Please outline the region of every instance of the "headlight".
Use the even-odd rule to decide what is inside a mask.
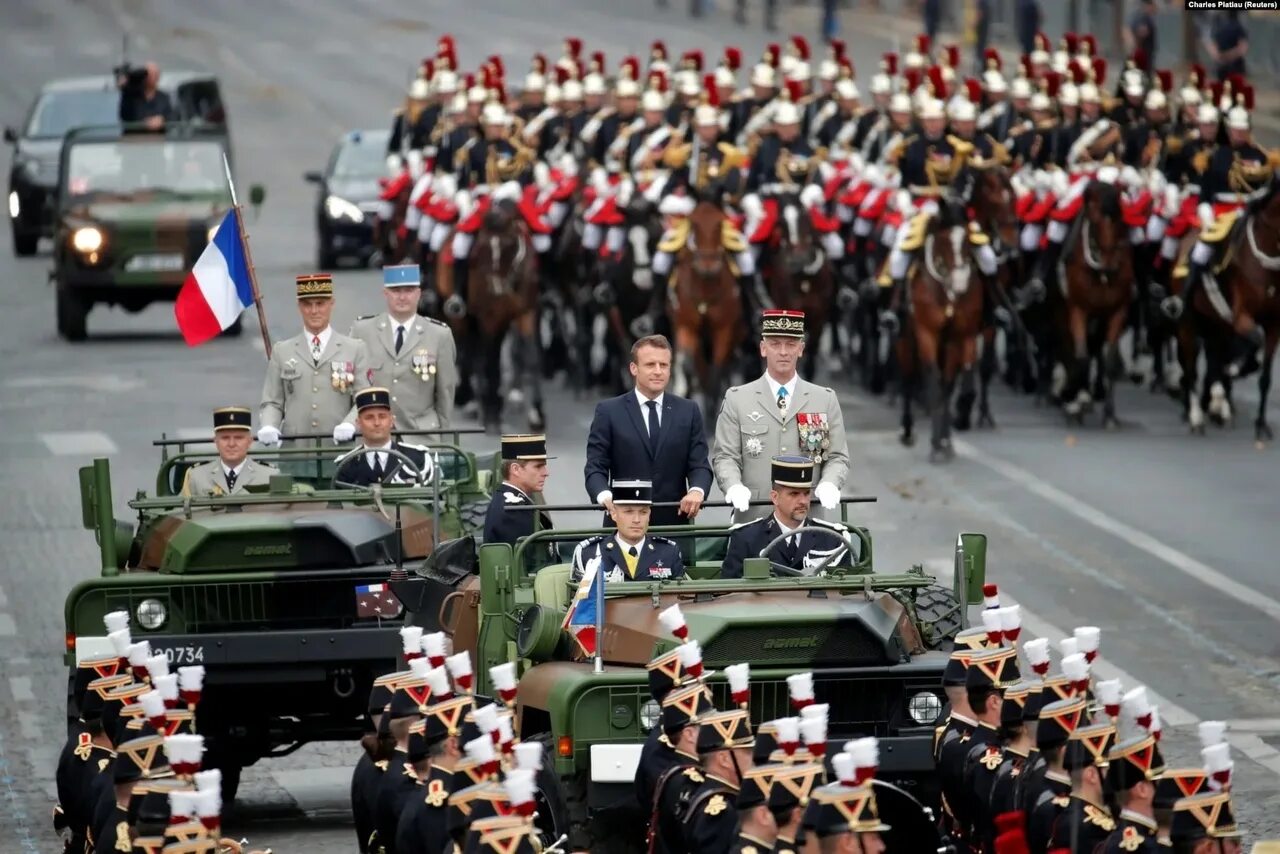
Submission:
[[[659,721],[661,714],[661,707],[659,703],[651,699],[643,704],[640,710],[640,720],[643,730],[648,731],[652,729]]]
[[[95,227],[84,227],[76,230],[72,236],[72,245],[78,251],[86,253],[98,251],[103,245],[103,234]]]
[[[155,630],[163,626],[167,618],[167,609],[159,599],[149,598],[142,601],[136,609],[136,615],[139,623],[144,629]]]
[[[941,714],[942,708],[942,703],[939,697],[931,692],[925,691],[913,695],[908,702],[908,711],[911,718],[919,725],[926,725],[933,724]]]
[[[219,226],[215,225],[209,228],[207,232],[207,242],[212,243],[217,233]]]
[[[325,206],[328,216],[333,219],[345,219],[355,222],[362,222],[365,216],[358,206],[349,201],[337,196],[330,195],[326,198]]]
[[[8,197],[8,208],[10,217],[15,219],[19,216],[20,210],[20,200],[17,191],[11,191]]]

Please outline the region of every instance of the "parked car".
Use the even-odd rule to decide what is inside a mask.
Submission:
[[[386,175],[386,156],[389,130],[349,130],[336,143],[324,171],[308,171],[304,176],[306,181],[317,184],[319,189],[316,207],[317,249],[317,264],[320,269],[332,268],[340,257],[353,257],[366,265],[374,254],[373,229],[380,189],[378,180]]]

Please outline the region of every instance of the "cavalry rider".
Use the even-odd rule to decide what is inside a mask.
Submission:
[[[1011,136],[1013,158],[1020,169],[1027,168],[1041,171],[1054,162],[1053,155],[1059,127],[1054,115],[1052,98],[1055,94],[1055,81],[1051,79],[1046,81],[1043,89],[1034,93],[1029,101],[1030,120],[1015,128]]]
[[[1187,276],[1181,297],[1166,297],[1165,311],[1175,319],[1191,304],[1209,266],[1217,260],[1220,248],[1225,245],[1234,225],[1247,205],[1265,195],[1272,183],[1274,171],[1280,163],[1280,154],[1270,154],[1252,140],[1249,111],[1252,107],[1252,88],[1244,87],[1241,102],[1228,111],[1225,123],[1229,142],[1213,151],[1201,181],[1201,200],[1198,211],[1200,222],[1199,237],[1191,252]],[[1253,347],[1262,347],[1264,333],[1260,326],[1255,326],[1246,340]]]
[[[650,196],[662,190],[662,182],[658,178],[657,170],[660,165],[662,153],[676,135],[676,131],[666,120],[667,99],[664,90],[666,83],[659,78],[654,85],[643,93],[641,100],[641,115],[642,123],[639,128],[627,136],[623,155],[623,168],[629,172],[635,191]],[[621,246],[615,250],[606,239],[606,245],[611,253],[619,253]]]
[[[872,98],[872,106],[859,115],[850,145],[852,150],[863,154],[864,161],[868,162],[864,148],[873,129],[883,124],[888,125],[887,112],[893,91],[892,68],[896,62],[896,55],[890,53],[883,55],[879,70],[872,77],[869,88]]]
[[[848,77],[842,77],[836,81],[832,99],[822,111],[817,114],[816,126],[811,133],[810,140],[812,146],[830,148],[837,145],[845,151],[850,151],[863,114],[873,111],[860,109],[860,93],[854,80]]]
[[[777,63],[777,46],[773,44],[762,60],[753,67],[749,87],[735,99],[730,119],[728,131],[729,137],[737,144],[745,147],[751,145],[749,126],[753,121],[758,124],[757,116],[762,111],[769,109],[777,92],[778,85],[777,74],[775,67]]]
[[[583,214],[585,225],[582,238],[582,248],[591,258],[603,246],[608,257],[615,259],[621,256],[625,241],[625,210],[635,187],[625,168],[625,148],[630,137],[642,128],[646,120],[637,114],[641,91],[635,77],[639,61],[630,56],[624,63],[615,87],[615,107],[603,109],[585,124],[581,138],[594,165],[589,178],[589,185],[594,197]]]
[[[967,79],[962,90],[963,96],[953,100],[948,109],[952,134],[957,138],[973,145],[973,158],[983,161],[996,161],[1006,165],[1009,159],[1007,150],[988,132],[979,130],[977,108],[981,95],[981,87],[977,80]]]
[[[500,94],[485,107],[482,114],[483,136],[473,138],[456,157],[459,190],[457,198],[459,221],[452,243],[454,283],[453,300],[462,293],[467,279],[469,253],[491,203],[496,200],[512,200],[530,232],[534,251],[541,256],[550,249],[550,226],[543,220],[526,188],[532,189],[535,152],[521,141],[518,134],[512,132],[513,119],[504,106]]]
[[[1218,146],[1221,118],[1218,109],[1212,103],[1202,103],[1197,111],[1197,124],[1184,136],[1170,141],[1171,146],[1177,143],[1176,152],[1166,162],[1166,174],[1170,187],[1166,193],[1165,214],[1170,220],[1164,235],[1159,255],[1155,260],[1155,282],[1166,288],[1176,259],[1182,237],[1196,225],[1201,196],[1201,181]],[[1171,302],[1166,311],[1181,303]]]
[[[425,76],[419,76],[412,81],[408,88],[404,107],[396,110],[387,148],[388,154],[401,154],[407,151],[420,151],[426,144],[439,113],[431,109],[431,83]]]
[[[995,139],[1003,142],[1009,139],[1015,123],[1015,112],[1008,98],[1009,88],[1002,72],[1003,65],[998,51],[993,48],[988,48],[985,55],[985,68],[982,75],[982,85],[988,105],[979,116],[977,123],[979,128],[992,135]]]

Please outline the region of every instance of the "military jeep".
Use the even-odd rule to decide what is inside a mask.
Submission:
[[[848,738],[870,735],[880,738],[880,779],[900,787],[936,813],[939,799],[932,758],[932,735],[944,712],[942,676],[952,639],[967,624],[966,603],[980,603],[985,570],[985,535],[960,534],[951,586],[941,586],[917,565],[895,575],[874,572],[872,535],[865,528],[849,526],[852,566],[822,570],[818,576],[781,576],[767,556],[747,559],[742,579],[719,579],[720,560],[695,560],[681,580],[607,583],[598,660],[584,660],[562,626],[574,590],[570,563],[539,564],[549,542],[571,543],[602,531],[538,531],[515,546],[485,543],[471,556],[465,544],[443,544],[424,568],[390,584],[415,623],[451,634],[454,648],[472,651],[480,695],[492,695],[488,668],[507,661],[519,663],[516,717],[521,738],[542,740],[554,770],[551,790],[543,792],[547,836],[570,834],[571,844],[629,849],[639,842],[649,810],[636,802],[634,782],[643,741],[660,719],[660,706],[650,698],[645,663],[680,643],[659,624],[658,612],[679,602],[692,638],[700,642],[717,706],[732,708],[723,668],[738,661],[751,663],[750,715],[753,725],[791,714],[786,676],[812,670],[817,702],[829,704],[829,745],[839,751]],[[690,528],[653,528],[653,533],[695,535],[694,553],[714,553],[706,541],[726,542],[728,528],[697,526]],[[478,577],[466,568],[478,556]]]
[[[115,518],[108,460],[98,459],[79,471],[84,526],[95,532],[101,553],[101,575],[76,584],[65,599],[66,664],[113,653],[103,637],[103,615],[118,609],[130,613],[133,640],[150,642],[153,654],[164,654],[173,666],[200,664],[206,666],[206,690],[199,709],[200,730],[208,739],[210,766],[222,768],[226,796],[233,797],[241,768],[262,758],[284,755],[311,741],[358,740],[372,679],[396,668],[404,615],[387,592],[385,616],[361,616],[356,588],[378,584],[429,555],[441,539],[462,537],[480,525],[498,462],[462,450],[455,434],[451,443],[426,442],[435,463],[431,484],[419,487],[338,488],[335,479],[336,447],[289,447],[253,456],[280,469],[267,486],[231,495],[187,497],[180,494],[187,467],[217,457],[182,440],[165,440],[153,498],[140,491],[128,504],[136,520]],[[68,718],[80,714],[68,690]]]

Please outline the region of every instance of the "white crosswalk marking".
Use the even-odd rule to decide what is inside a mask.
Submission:
[[[62,456],[76,456],[111,455],[117,453],[119,449],[109,436],[99,431],[48,431],[38,434],[41,440],[52,454]]]

